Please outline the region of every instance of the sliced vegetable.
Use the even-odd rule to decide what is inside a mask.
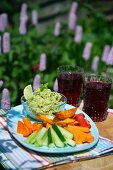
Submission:
[[[68,138],[73,139],[74,136],[73,133],[72,133],[64,128],[59,126],[57,126],[65,138]]]
[[[52,127],[62,142],[65,142],[66,140],[61,132],[57,126],[58,125],[53,124],[55,125],[52,125]]]
[[[42,146],[48,146],[48,131],[46,129],[46,131],[42,138]]]
[[[40,129],[37,135],[36,140],[41,146],[42,143],[42,138],[44,135],[46,131],[46,128],[44,127],[41,129]]]
[[[46,125],[46,129],[48,129],[52,127],[52,125],[48,123]]]
[[[52,148],[55,147],[55,146],[51,132],[51,128],[49,128],[48,131],[48,147]]]
[[[36,114],[36,117],[41,120],[45,123],[53,124],[53,121],[45,115],[40,114]]]
[[[25,141],[25,143],[32,144],[34,139],[36,138],[38,132],[36,131],[34,132],[29,136],[27,138]]]
[[[73,108],[71,108],[71,109],[58,112],[55,113],[56,117],[62,120],[67,119],[65,118],[70,118],[74,116],[77,109],[77,107]]]
[[[17,133],[22,134],[23,134],[24,126],[23,122],[19,121],[18,120],[17,129]]]
[[[53,140],[55,144],[57,147],[62,147],[60,148],[64,147],[64,144],[61,140],[57,134],[54,130],[55,129],[51,128],[51,134],[53,138]]]
[[[76,142],[73,140],[69,138],[66,138],[66,144],[67,144],[73,147],[76,145]]]
[[[25,124],[23,130],[23,135],[24,137],[28,137],[32,132],[31,128],[30,130]]]
[[[22,118],[22,119],[24,123],[27,128],[32,129],[32,124],[29,118],[25,117]]]
[[[86,132],[86,133],[90,132],[90,129],[88,127],[76,126],[68,125],[68,127],[76,130],[81,130],[82,132]]]

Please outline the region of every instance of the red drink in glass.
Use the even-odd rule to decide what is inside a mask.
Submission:
[[[111,86],[112,83],[110,82],[105,82],[105,78],[104,81],[99,80],[99,81],[96,80],[84,81],[83,88],[84,104],[84,110],[89,116],[90,117],[91,117],[93,121],[97,121],[97,122],[101,121],[106,120],[108,114],[107,110],[108,108],[108,104],[110,92]]]
[[[81,90],[83,82],[83,78],[82,73],[74,71],[66,71],[62,72],[63,71],[59,72],[58,77],[58,91],[67,97],[67,103],[77,107],[79,105],[80,97]]]

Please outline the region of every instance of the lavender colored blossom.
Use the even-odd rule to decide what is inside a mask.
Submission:
[[[10,98],[9,95],[9,90],[6,88],[4,88],[2,92],[1,106],[2,109],[6,109],[7,110],[11,108]]]
[[[96,72],[98,68],[99,58],[99,56],[95,56],[93,60],[92,65],[91,67],[94,72]]]
[[[36,26],[38,23],[38,14],[36,10],[33,10],[32,13],[32,25]]]
[[[113,65],[113,47],[112,47],[108,55],[108,58],[106,63],[110,65]]]
[[[27,21],[28,17],[27,16],[27,4],[25,3],[23,3],[21,7],[20,18],[20,20],[23,20],[24,18],[24,21]]]
[[[54,83],[53,89],[55,90],[53,91],[58,91],[58,80],[56,79]]]
[[[76,25],[77,17],[75,13],[71,12],[69,14],[68,27],[69,30],[74,30]]]
[[[39,68],[40,71],[45,71],[46,69],[46,54],[44,53],[42,53],[40,57],[40,61]]]
[[[40,75],[36,75],[34,78],[33,83],[33,90],[34,90],[40,86],[40,79],[41,79]]]
[[[2,52],[2,37],[0,35],[0,55]]]
[[[24,35],[25,34],[27,33],[27,27],[26,22],[22,21],[21,20],[19,30],[20,34]]]
[[[8,15],[5,13],[4,13],[0,15],[0,31],[2,32],[6,31],[5,30],[8,26]]]
[[[23,3],[21,8],[20,17],[20,23],[19,30],[20,34],[24,34],[22,35],[26,34],[27,30],[28,14],[27,16],[27,4]]]
[[[60,22],[57,22],[55,25],[54,34],[55,36],[59,36],[60,34],[61,29],[61,25]]]
[[[81,25],[80,27],[79,24],[76,28],[74,40],[76,43],[80,44],[80,43],[82,39],[82,34],[83,30]]]
[[[7,31],[5,34],[4,32],[3,39],[3,51],[4,53],[8,53],[10,50],[10,35]]]
[[[84,49],[83,53],[83,57],[86,61],[89,60],[90,55],[92,46],[92,43],[91,42],[87,42]]]
[[[105,45],[103,50],[102,57],[102,61],[106,63],[107,61],[108,55],[110,51],[110,46],[109,45]]]
[[[71,6],[70,12],[75,13],[77,12],[78,3],[77,2],[73,2]]]
[[[0,88],[3,86],[3,82],[4,81],[0,80]]]

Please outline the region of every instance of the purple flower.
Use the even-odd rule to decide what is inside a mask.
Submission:
[[[3,82],[4,81],[0,80],[0,88],[3,86]]]
[[[71,6],[70,12],[75,13],[77,12],[78,3],[77,2],[73,2]]]
[[[91,67],[94,72],[96,72],[98,67],[99,60],[99,56],[95,56],[93,60],[92,65]]]
[[[32,13],[32,25],[36,26],[38,23],[38,14],[36,10],[33,10]]]
[[[80,44],[80,43],[82,39],[82,34],[83,30],[81,26],[78,25],[76,28],[74,40],[76,43]]]
[[[68,26],[69,30],[71,30],[75,29],[77,18],[76,14],[72,12],[70,12],[69,15]]]
[[[34,90],[40,86],[40,78],[41,80],[40,75],[36,75],[34,78],[33,83],[33,90]]]
[[[2,37],[0,35],[0,55],[2,52]]]
[[[54,34],[55,36],[59,36],[60,34],[61,26],[60,22],[57,22],[55,25]]]
[[[7,31],[5,34],[4,32],[3,39],[3,51],[4,53],[8,53],[10,50],[10,35]]]
[[[108,59],[107,59],[106,63],[110,65],[113,65],[113,47],[112,47],[108,55]]]
[[[2,92],[1,106],[2,109],[6,109],[7,110],[11,108],[10,97],[9,96],[9,92],[7,88],[4,88]]]
[[[84,49],[83,53],[83,57],[86,61],[89,60],[90,55],[92,46],[92,43],[88,42],[87,42]]]
[[[27,16],[27,4],[23,3],[21,8],[20,19],[20,23],[19,30],[20,34],[24,34],[22,35],[26,34],[27,30],[28,14]]]
[[[21,6],[20,20],[22,20],[24,18],[25,19],[24,17],[27,16],[27,4],[25,3],[22,4],[22,6]],[[27,19],[27,18],[26,19]]]
[[[58,91],[58,80],[56,79],[54,83],[53,89],[55,90],[53,91]]]
[[[27,27],[26,22],[22,21],[21,20],[19,30],[20,34],[24,35],[25,34],[27,33]]]
[[[46,69],[46,54],[44,53],[42,53],[40,57],[40,61],[39,68],[40,71],[45,71]]]
[[[5,30],[8,26],[8,15],[5,13],[4,13],[0,15],[0,31],[4,32]]]
[[[109,45],[105,45],[103,50],[102,57],[102,61],[106,63],[107,61],[108,55],[110,51],[110,46]]]

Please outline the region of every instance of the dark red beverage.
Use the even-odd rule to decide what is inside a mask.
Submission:
[[[95,121],[102,121],[106,119],[108,114],[107,112],[108,106],[109,97],[111,86],[111,82],[95,81],[86,81],[85,83],[84,81],[83,87],[84,103],[84,110],[86,113],[87,114]]]
[[[58,74],[58,91],[67,97],[67,103],[72,105],[77,106],[79,105],[80,96],[83,80],[82,73],[72,72],[66,72]]]

